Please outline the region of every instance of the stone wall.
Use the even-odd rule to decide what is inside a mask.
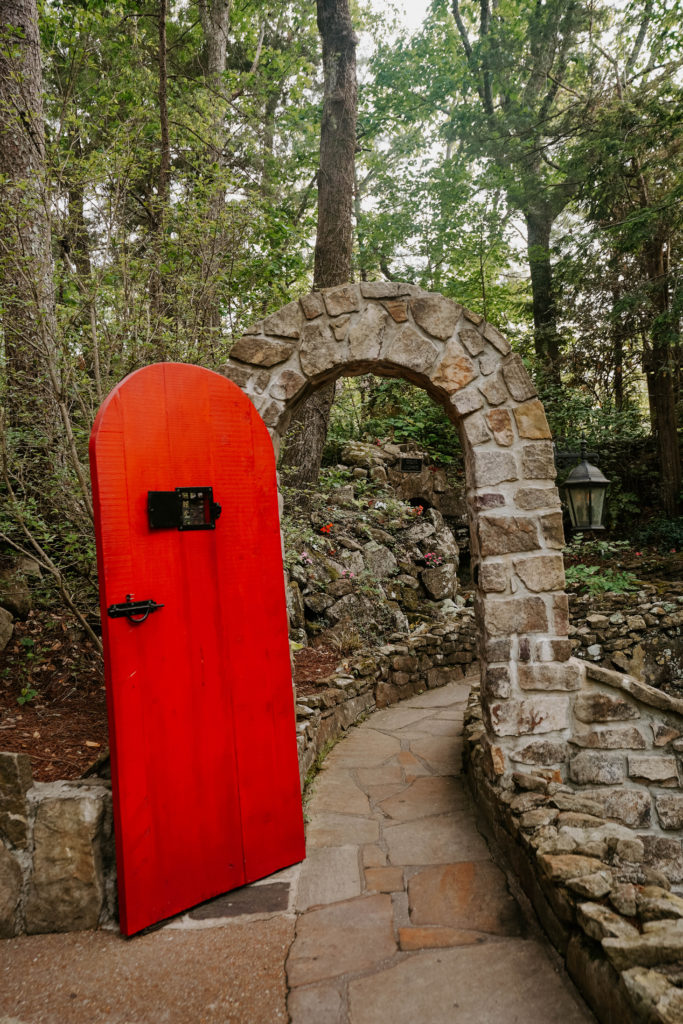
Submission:
[[[465,725],[465,759],[470,783],[494,837],[530,899],[548,935],[566,959],[568,970],[602,1022],[673,1022],[683,1020],[683,898],[671,889],[682,889],[683,764],[683,703],[632,677],[595,665],[579,665],[580,688],[572,695],[572,713],[565,743],[543,749],[520,740],[511,756],[517,770],[506,776],[498,753],[486,733],[479,694],[472,692]]]
[[[26,933],[58,932],[95,928],[113,919],[115,908],[115,865],[110,786],[105,780],[82,780],[71,782],[40,783],[33,781],[28,754],[0,752],[0,938]]]
[[[569,635],[575,655],[608,668],[616,668],[677,696],[683,696],[683,597],[680,584],[643,584],[637,593],[592,595],[569,595],[570,620]]]

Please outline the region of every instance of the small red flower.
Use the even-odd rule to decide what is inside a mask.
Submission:
[[[331,523],[327,523],[320,528],[320,532],[324,534],[328,535],[332,532],[331,531],[333,524]]]

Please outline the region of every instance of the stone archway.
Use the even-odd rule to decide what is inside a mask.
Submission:
[[[464,452],[477,620],[482,668],[482,704],[488,739],[485,747],[490,774],[509,774],[515,762],[554,768],[566,761],[569,730],[569,695],[582,686],[583,666],[570,657],[568,610],[562,554],[564,539],[550,432],[541,402],[518,354],[496,328],[450,299],[408,284],[376,282],[341,286],[308,294],[254,325],[235,345],[223,372],[249,395],[269,428],[276,453],[295,406],[320,385],[339,376],[369,373],[402,377],[429,392],[458,427]]]

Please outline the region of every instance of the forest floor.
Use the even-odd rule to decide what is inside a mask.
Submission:
[[[101,657],[68,613],[55,609],[34,611],[25,621],[17,621],[12,640],[0,658],[0,750],[25,752],[30,756],[35,780],[42,781],[79,778],[108,751],[106,699]],[[591,558],[591,563],[633,572],[639,580],[670,585],[672,580],[683,580],[683,552],[627,551],[612,556]],[[339,651],[326,642],[323,633],[313,644],[298,651],[295,656],[295,684],[298,695],[314,693],[342,659]],[[566,558],[567,566],[576,561],[570,553]]]
[[[13,638],[0,659],[0,750],[24,752],[30,756],[34,778],[38,781],[79,778],[108,751],[106,695],[102,660],[90,641],[83,639],[81,632],[68,613],[59,611],[31,613],[28,620],[16,622]],[[324,636],[311,645],[295,653],[295,684],[298,695],[314,693],[339,663],[341,656],[337,650],[326,644]]]

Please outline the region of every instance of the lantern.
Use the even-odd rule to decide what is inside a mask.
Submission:
[[[572,527],[576,530],[604,530],[603,519],[605,493],[609,482],[600,469],[584,460],[570,472],[564,484],[567,498]]]

